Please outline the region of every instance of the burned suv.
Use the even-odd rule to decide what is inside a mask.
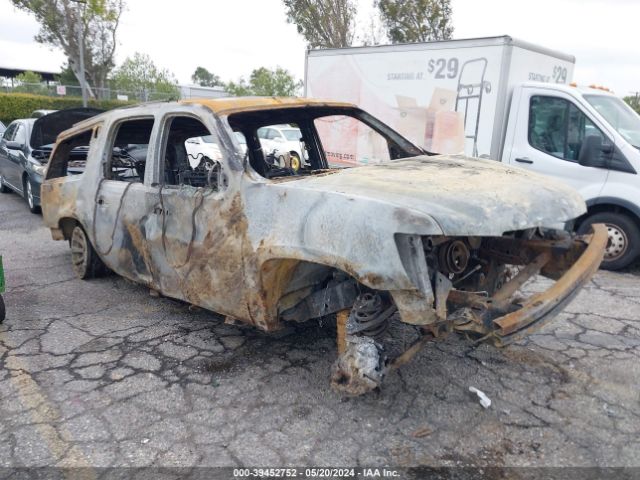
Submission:
[[[489,160],[429,154],[354,105],[303,99],[230,98],[151,104],[115,110],[79,123],[59,136],[42,185],[43,216],[55,239],[70,241],[72,266],[80,278],[90,278],[108,269],[165,295],[226,315],[230,320],[248,323],[266,331],[278,330],[285,323],[336,316],[339,355],[330,378],[336,390],[358,395],[379,386],[385,373],[405,362],[431,339],[457,330],[504,346],[543,324],[564,307],[599,267],[607,240],[606,229],[598,224],[588,236],[576,237],[562,230],[563,224],[585,213],[585,204],[576,192],[550,179]],[[284,167],[261,148],[258,129],[283,123],[299,128],[304,162],[299,170]],[[387,356],[379,335],[393,322],[401,322],[420,333],[414,344],[394,357]],[[185,144],[194,137],[210,136],[220,149],[222,158],[190,157]],[[521,292],[525,282],[538,274],[556,280],[548,290],[524,298]],[[83,174],[68,176],[70,153],[79,146],[88,146]],[[245,138],[246,151],[238,139]]]

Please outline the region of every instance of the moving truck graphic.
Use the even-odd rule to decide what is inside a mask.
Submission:
[[[610,234],[603,268],[618,269],[627,266],[640,254],[640,132],[640,117],[618,97],[602,88],[580,88],[572,84],[575,57],[505,36],[421,43],[307,51],[305,70],[305,96],[355,103],[382,120],[428,152],[458,154],[492,159],[555,177],[575,187],[586,201],[589,211],[572,226],[579,231],[587,231],[591,223],[605,223]],[[324,147],[333,154],[329,161],[336,166],[375,163],[385,156],[377,153],[386,146],[369,143],[367,133],[336,121],[321,127],[327,131],[340,127],[351,128],[351,135],[326,135],[327,143],[336,138],[336,143]]]

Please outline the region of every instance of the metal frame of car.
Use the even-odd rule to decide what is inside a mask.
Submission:
[[[313,108],[358,109],[348,104],[298,99],[251,98],[152,104],[116,110],[84,121],[59,136],[43,187],[44,221],[55,239],[69,239],[76,224],[82,226],[103,262],[119,274],[168,295],[226,315],[230,321],[241,321],[270,332],[281,328],[283,320],[301,321],[351,309],[351,315],[339,314],[339,346],[344,351],[336,365],[333,384],[339,390],[358,395],[378,385],[388,363],[381,362],[362,369],[362,358],[378,350],[374,340],[364,339],[353,316],[363,292],[386,292],[403,322],[415,325],[426,335],[437,335],[454,330],[480,335],[502,346],[546,321],[571,299],[599,266],[606,241],[606,232],[596,226],[593,235],[580,238],[557,234],[540,240],[502,235],[523,225],[531,235],[551,218],[563,222],[582,214],[585,205],[572,190],[556,185],[546,187],[547,203],[535,212],[535,222],[526,226],[516,210],[507,212],[509,204],[497,202],[496,210],[482,211],[492,222],[463,215],[443,221],[441,203],[449,197],[435,197],[431,204],[438,219],[422,210],[397,204],[397,189],[375,201],[358,193],[379,185],[380,170],[367,167],[340,174],[328,172],[295,182],[290,178],[270,180],[259,175],[249,164],[228,124],[229,114],[286,108]],[[72,150],[79,135],[90,135],[91,141],[106,145],[120,122],[152,116],[156,119],[148,149],[149,159],[159,158],[166,141],[166,121],[175,116],[195,116],[214,137],[223,154],[217,185],[207,188],[162,185],[164,162],[152,161],[145,171],[144,183],[126,184],[103,179],[110,150],[90,149],[84,174],[68,178],[56,159],[58,151]],[[477,245],[505,263],[521,266],[520,272],[503,283],[491,297],[457,289],[446,275],[430,270],[424,256],[431,242],[467,241],[461,235],[489,238]],[[478,169],[488,175],[506,170],[494,162],[478,160],[461,168],[461,159],[435,157],[405,161],[399,168],[458,169],[463,177]],[[526,301],[512,300],[513,293],[537,272],[557,280],[555,287]],[[466,178],[450,178],[443,190],[464,189]],[[509,168],[508,173],[513,181],[534,177]],[[361,189],[350,195],[340,191],[357,180]],[[519,197],[510,200],[515,204],[531,192],[518,188]],[[545,213],[550,207],[558,210],[552,215]],[[297,215],[279,213],[297,211]]]

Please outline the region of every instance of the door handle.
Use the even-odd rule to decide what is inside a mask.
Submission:
[[[526,158],[516,158],[515,161],[521,163],[529,164],[533,164],[534,162],[528,158],[524,157]]]

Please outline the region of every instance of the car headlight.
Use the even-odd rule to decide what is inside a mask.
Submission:
[[[46,165],[33,165],[33,171],[39,175],[44,176],[46,172]]]

